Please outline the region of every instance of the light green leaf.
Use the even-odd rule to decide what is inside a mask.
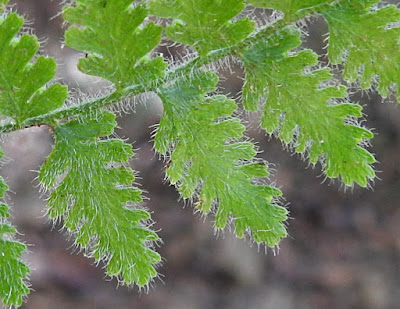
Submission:
[[[86,58],[80,58],[78,66],[81,71],[88,74],[102,77],[114,83],[117,88],[122,88],[130,85],[143,84],[163,76],[166,66],[161,56],[151,59],[147,55],[160,43],[162,27],[151,23],[141,26],[147,16],[147,11],[144,4],[140,4],[135,7],[132,6],[133,0],[116,0],[112,1],[102,0],[77,0],[75,6],[66,6],[63,11],[63,18],[74,25],[65,32],[66,43],[69,47],[86,52]]]
[[[48,201],[49,215],[54,219],[62,217],[66,228],[76,235],[76,243],[86,249],[88,255],[93,257],[98,261],[103,260],[107,263],[107,275],[121,277],[126,284],[136,284],[141,287],[149,283],[157,274],[154,266],[160,261],[160,257],[151,247],[152,243],[158,240],[158,236],[144,225],[150,218],[150,214],[136,204],[142,201],[141,190],[132,186],[134,180],[133,171],[124,165],[133,154],[131,146],[118,139],[98,139],[112,133],[116,124],[115,117],[111,112],[99,112],[81,117],[55,128],[56,143],[52,152],[40,170],[39,179],[46,188],[54,188]]]
[[[23,299],[30,292],[26,282],[27,280],[27,276],[30,272],[28,266],[21,261],[22,255],[26,250],[26,246],[18,241],[13,240],[17,232],[15,228],[6,221],[6,218],[9,217],[9,210],[8,205],[3,202],[0,202],[0,300],[7,306],[21,306]],[[1,176],[0,178],[0,199],[4,199],[4,195],[8,188]],[[0,150],[0,158],[4,155]]]
[[[347,94],[346,88],[342,86],[323,86],[323,83],[333,80],[329,68],[322,68],[313,70],[309,68],[318,64],[317,55],[310,50],[305,50],[292,54],[288,53],[301,44],[299,30],[290,27],[271,35],[268,39],[259,42],[246,52],[243,58],[246,74],[246,80],[243,92],[243,99],[245,107],[250,110],[256,110],[259,100],[267,94],[267,99],[260,125],[270,134],[275,133],[285,144],[292,144],[298,153],[306,153],[313,164],[321,162],[328,178],[340,178],[347,185],[351,185],[355,182],[364,187],[368,185],[368,180],[374,178],[375,174],[371,164],[375,162],[374,158],[368,151],[361,147],[364,141],[374,137],[371,132],[354,123],[355,118],[362,117],[361,106],[347,103],[336,103],[335,99],[345,98]]]
[[[248,0],[247,3],[255,7],[272,9],[281,11],[285,14],[285,18],[291,18],[295,17],[300,18],[304,17],[303,13],[310,10],[313,12],[318,10],[318,8],[322,5],[328,4],[336,2],[336,0],[302,0],[304,1],[296,0]]]
[[[246,38],[254,29],[254,23],[247,18],[242,18],[234,22],[230,20],[238,15],[245,7],[243,0],[218,0],[214,1],[206,0],[193,1],[179,0],[150,0],[149,4],[150,10],[154,15],[166,18],[173,18],[174,22],[166,28],[166,35],[172,40],[191,46],[198,51],[199,55],[206,55],[211,51],[232,46]]]
[[[217,76],[211,73],[202,73],[191,80],[177,80],[173,84],[159,90],[159,94],[164,104],[164,113],[155,138],[155,149],[165,155],[171,147],[172,152],[170,165],[166,172],[172,184],[176,184],[184,198],[198,198],[197,208],[205,214],[215,209],[215,226],[219,229],[225,228],[226,224],[233,221],[236,235],[241,238],[248,231],[257,243],[263,242],[270,247],[276,246],[281,239],[287,235],[283,222],[287,219],[287,210],[275,203],[274,198],[282,194],[279,190],[269,186],[255,184],[255,179],[268,177],[267,167],[263,164],[255,161],[256,150],[251,142],[241,140],[245,129],[238,119],[230,117],[237,107],[234,101],[222,96],[204,97],[206,93],[214,90],[218,80]]]
[[[347,81],[353,82],[359,79],[362,88],[367,89],[371,87],[372,81],[377,80],[378,91],[384,98],[388,95],[389,87],[396,84],[395,92],[400,102],[400,66],[396,64],[400,63],[400,28],[398,24],[400,21],[400,10],[393,5],[387,5],[377,9],[372,9],[371,6],[381,1],[377,0],[343,0],[329,10],[325,11],[323,14],[327,21],[329,26],[329,36],[328,55],[332,64],[338,64],[345,63],[345,69],[342,77]]]
[[[46,85],[54,76],[56,72],[56,64],[54,59],[41,56],[37,58],[35,63],[30,62],[37,52],[39,48],[39,44],[36,37],[25,34],[19,37],[17,35],[23,26],[24,20],[15,13],[11,13],[4,19],[0,19],[0,114],[12,118],[18,123],[28,118],[37,116],[46,113],[59,107],[63,104],[68,95],[67,87],[59,84],[55,84],[48,87]]]

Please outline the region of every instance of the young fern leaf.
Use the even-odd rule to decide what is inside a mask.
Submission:
[[[331,100],[348,96],[345,86],[322,86],[322,83],[332,80],[332,76],[329,68],[324,68],[312,70],[309,68],[318,64],[317,55],[310,50],[305,50],[292,54],[288,53],[301,44],[300,31],[292,27],[288,27],[271,35],[268,39],[260,41],[245,53],[243,58],[246,74],[246,80],[243,91],[243,100],[245,108],[252,111],[257,110],[258,101],[267,94],[267,98],[260,125],[270,134],[275,133],[286,144],[293,144],[297,153],[307,153],[311,163],[315,164],[320,160],[328,178],[340,178],[345,184],[350,186],[355,182],[364,187],[368,185],[368,180],[374,178],[375,174],[371,164],[375,162],[374,158],[368,151],[361,147],[364,140],[372,138],[373,134],[369,131],[351,123],[356,118],[362,116],[361,106],[347,103],[333,104]]]
[[[136,207],[132,203],[142,202],[141,191],[131,185],[134,180],[133,171],[129,168],[123,166],[133,154],[131,146],[118,139],[98,139],[111,134],[116,124],[115,117],[111,112],[100,111],[88,115],[81,115],[76,119],[55,128],[55,136],[56,140],[54,149],[40,170],[39,178],[44,187],[53,190],[48,201],[48,212],[51,218],[63,218],[66,229],[76,234],[76,244],[86,249],[87,253],[97,261],[104,260],[107,265],[107,275],[120,277],[123,282],[129,285],[134,283],[140,287],[147,285],[151,279],[157,275],[154,265],[160,262],[160,255],[152,250],[152,243],[158,240],[158,236],[144,225],[150,218],[150,214],[143,209]],[[60,182],[59,177],[64,177]]]
[[[54,84],[48,87],[45,86],[54,76],[56,72],[56,64],[54,59],[41,56],[37,57],[35,63],[30,62],[37,52],[39,48],[39,44],[35,36],[25,34],[20,36],[16,36],[23,26],[24,20],[23,18],[14,13],[10,13],[4,18],[0,18],[0,115],[11,117],[17,125],[28,118],[44,114],[61,106],[64,102],[68,95],[67,87],[59,84]]]
[[[297,0],[248,0],[247,3],[255,7],[273,9],[278,10],[284,13],[286,19],[291,19],[296,18],[296,20],[305,17],[304,13],[308,14],[308,13],[317,11],[320,6],[323,5],[333,3],[337,0],[305,0],[301,1]]]
[[[245,232],[249,232],[257,243],[264,243],[270,247],[276,246],[282,238],[287,235],[283,221],[287,220],[287,210],[274,202],[274,197],[282,195],[279,190],[269,186],[254,184],[254,179],[268,177],[267,167],[263,164],[255,162],[254,157],[257,153],[252,143],[245,141],[241,141],[245,127],[241,124],[239,119],[230,117],[237,107],[234,101],[220,95],[205,98],[205,94],[215,89],[218,78],[215,74],[202,72],[190,80],[177,79],[174,83],[159,90],[159,94],[164,104],[164,113],[155,137],[155,149],[162,154],[167,154],[173,144],[174,146],[171,157],[171,162],[167,172],[170,182],[177,185],[183,198],[198,197],[197,208],[205,214],[216,208],[215,221],[216,228],[223,229],[230,220],[234,222],[235,232],[238,237],[243,237]]]
[[[328,55],[332,64],[338,64],[345,63],[343,78],[347,81],[353,82],[359,79],[362,88],[367,89],[371,87],[373,79],[378,77],[377,88],[380,95],[388,97],[389,87],[395,84],[397,85],[396,94],[400,102],[400,67],[396,64],[400,63],[400,28],[398,24],[400,21],[400,10],[393,5],[387,5],[379,9],[371,9],[372,5],[379,3],[379,0],[344,0],[322,13],[329,25],[329,36]]]
[[[151,59],[146,55],[158,45],[161,39],[162,27],[149,22],[145,27],[140,27],[147,16],[147,9],[143,3],[133,7],[133,0],[76,0],[76,6],[68,6],[63,9],[63,16],[65,20],[76,25],[69,28],[65,33],[66,43],[69,47],[88,53],[87,57],[79,60],[78,68],[83,72],[88,74],[102,77],[112,82],[119,89],[130,85],[145,84],[163,76],[166,66],[161,56]]]
[[[0,300],[7,306],[19,306],[22,304],[24,296],[29,295],[29,289],[26,283],[27,277],[30,271],[28,266],[23,263],[21,259],[23,252],[26,251],[26,246],[18,241],[13,240],[17,232],[15,228],[5,220],[10,216],[9,209],[7,204],[2,201],[0,203]],[[0,175],[0,199],[4,199],[4,195],[8,188],[3,179]],[[4,155],[0,150],[0,158]]]
[[[173,18],[174,22],[166,28],[166,34],[171,40],[191,46],[202,56],[206,55],[211,51],[232,46],[240,42],[250,34],[254,29],[254,23],[247,18],[242,18],[234,22],[230,20],[238,15],[245,7],[243,0],[218,0],[214,1],[204,0],[193,1],[179,0],[150,0],[149,4],[150,12],[157,16],[167,18]]]

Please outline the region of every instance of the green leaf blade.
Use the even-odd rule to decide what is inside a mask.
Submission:
[[[126,285],[135,284],[142,287],[148,284],[157,274],[155,267],[160,261],[160,257],[152,248],[152,243],[158,240],[158,236],[145,225],[150,218],[150,214],[136,204],[142,202],[141,190],[131,185],[135,178],[131,169],[124,166],[133,154],[132,147],[118,139],[99,139],[112,133],[116,124],[115,117],[111,112],[99,112],[87,115],[83,115],[78,118],[60,126],[55,129],[56,139],[56,145],[49,157],[41,168],[38,178],[47,189],[53,188],[48,202],[49,214],[52,218],[62,217],[66,228],[70,231],[76,233],[76,244],[86,248],[88,256],[92,256],[98,261],[103,259],[106,263],[107,275],[120,277]],[[59,185],[55,186],[60,176],[64,176]]]

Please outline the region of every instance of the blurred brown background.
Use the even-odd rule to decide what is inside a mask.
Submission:
[[[140,182],[150,199],[147,204],[153,215],[164,243],[158,250],[165,259],[160,271],[162,280],[157,280],[148,293],[138,293],[136,289],[118,288],[115,280],[107,280],[101,267],[95,267],[93,261],[71,251],[72,241],[44,216],[46,196],[38,191],[37,170],[51,149],[52,137],[43,127],[10,134],[1,140],[8,161],[1,172],[10,186],[9,201],[12,205],[12,220],[21,233],[20,239],[32,245],[26,258],[32,266],[31,282],[33,290],[23,309],[70,309],[141,308],[192,309],[203,308],[292,309],[325,308],[395,309],[400,307],[400,163],[400,110],[397,103],[383,101],[377,95],[357,92],[351,99],[365,106],[366,126],[373,129],[376,135],[371,149],[379,162],[376,166],[379,178],[370,190],[356,188],[346,191],[337,183],[322,183],[321,170],[308,168],[306,163],[282,149],[280,142],[268,138],[253,123],[247,133],[259,143],[262,158],[275,165],[273,179],[283,191],[293,218],[289,222],[289,237],[282,242],[277,256],[235,238],[228,231],[215,237],[211,217],[204,220],[193,213],[193,208],[180,201],[175,189],[164,182],[164,163],[154,154],[149,139],[152,131],[150,127],[158,122],[162,112],[160,104],[151,100],[145,104],[137,104],[133,113],[121,117],[119,135],[128,138],[138,151],[131,165],[141,173]],[[13,0],[14,9],[25,16],[43,44],[43,53],[55,57],[60,65],[58,77],[63,82],[88,94],[97,94],[105,84],[97,78],[89,78],[76,70],[76,63],[80,54],[62,46],[63,22],[58,15],[60,8],[59,1],[39,0]],[[307,45],[323,55],[322,36],[326,31],[325,23],[317,19],[311,27]],[[241,85],[240,68],[234,68],[236,76],[221,72],[226,77],[225,90],[235,96]]]

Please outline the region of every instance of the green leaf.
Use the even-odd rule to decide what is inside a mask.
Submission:
[[[215,1],[205,0],[194,1],[178,0],[150,0],[149,4],[150,10],[154,15],[166,18],[173,18],[174,22],[166,28],[166,35],[172,40],[191,46],[198,51],[199,55],[206,55],[211,51],[235,45],[249,35],[254,29],[254,23],[247,18],[242,18],[234,22],[230,20],[238,15],[245,7],[243,0],[219,0]]]
[[[15,228],[6,221],[5,218],[9,217],[8,206],[3,201],[0,205],[0,300],[7,306],[21,306],[23,299],[30,292],[26,282],[27,276],[30,272],[29,268],[21,260],[23,254],[26,250],[26,246],[18,241],[13,240],[17,232]],[[0,199],[4,199],[4,195],[8,187],[5,183],[3,178],[0,176]],[[0,150],[0,158],[4,155]]]
[[[63,11],[63,16],[67,21],[76,25],[69,28],[65,33],[66,43],[69,47],[86,52],[86,58],[80,58],[78,66],[81,71],[88,74],[102,77],[114,83],[117,88],[122,88],[130,85],[143,84],[163,76],[166,66],[161,56],[151,59],[147,55],[160,43],[162,27],[151,23],[141,26],[147,16],[147,10],[144,4],[140,4],[135,7],[132,6],[133,0],[80,0],[75,2],[77,6],[66,6]]]
[[[355,182],[364,187],[368,185],[368,180],[374,178],[375,174],[371,164],[375,162],[374,158],[368,151],[361,147],[365,140],[372,138],[373,134],[355,123],[355,118],[362,117],[361,106],[356,104],[338,103],[334,100],[347,97],[347,92],[345,86],[324,86],[323,83],[333,80],[329,68],[309,69],[318,64],[317,55],[310,50],[304,50],[293,54],[289,52],[301,44],[299,30],[289,27],[272,35],[267,39],[259,42],[246,52],[243,58],[246,74],[246,80],[243,91],[243,98],[244,106],[250,110],[256,110],[259,100],[267,94],[267,99],[260,125],[270,134],[275,133],[284,143],[293,145],[297,153],[306,153],[312,163],[321,162],[328,178],[340,178],[345,184],[350,186]]]
[[[347,81],[353,82],[359,79],[362,88],[367,89],[371,87],[372,81],[377,80],[377,88],[379,93],[384,97],[388,95],[389,87],[396,84],[395,92],[400,102],[400,67],[396,64],[400,63],[400,29],[398,23],[400,20],[400,10],[393,5],[387,5],[377,9],[371,9],[372,5],[381,2],[378,0],[343,0],[329,10],[325,11],[323,14],[327,21],[329,26],[329,36],[328,55],[332,64],[338,64],[345,63],[345,69],[342,77]]]
[[[257,243],[263,242],[270,247],[276,246],[281,239],[287,235],[283,221],[287,220],[287,210],[275,203],[275,197],[282,194],[279,190],[269,186],[255,184],[255,179],[268,177],[267,167],[263,164],[256,161],[254,157],[257,153],[252,143],[242,139],[245,128],[238,119],[230,116],[237,108],[235,102],[221,95],[209,97],[203,96],[214,89],[218,80],[217,76],[211,73],[202,73],[190,80],[177,80],[173,84],[159,90],[159,94],[164,104],[164,113],[155,138],[155,149],[164,155],[171,149],[171,161],[167,173],[171,183],[176,184],[184,198],[198,197],[197,207],[200,211],[206,214],[215,209],[215,228],[222,229],[230,222],[234,222],[235,232],[238,237],[243,237],[246,232],[250,233]]]
[[[56,72],[56,64],[54,59],[41,56],[37,57],[35,63],[30,62],[39,49],[39,44],[35,36],[28,35],[16,36],[23,26],[24,19],[16,14],[11,12],[5,19],[0,19],[0,114],[12,118],[18,123],[28,118],[37,116],[53,110],[61,106],[64,102],[68,95],[67,87],[59,84],[54,84],[50,86],[45,86],[54,76]]]
[[[88,115],[81,115],[76,119],[55,128],[56,143],[54,149],[40,170],[39,179],[46,188],[53,188],[48,203],[48,211],[51,218],[63,218],[65,227],[76,235],[76,243],[85,248],[88,255],[93,257],[98,261],[103,260],[107,263],[107,275],[121,277],[124,282],[129,285],[134,283],[141,287],[145,285],[158,274],[154,267],[160,260],[160,256],[152,249],[151,244],[158,240],[158,236],[144,225],[150,220],[150,214],[136,204],[142,201],[141,191],[131,185],[134,180],[133,171],[124,165],[133,154],[131,146],[118,139],[98,139],[111,134],[116,124],[115,117],[111,112],[100,111]]]
[[[281,11],[285,14],[285,18],[300,18],[304,17],[304,12],[309,11],[317,11],[320,6],[331,3],[336,2],[336,0],[305,0],[301,1],[297,0],[248,0],[247,3],[255,7],[272,9]]]

